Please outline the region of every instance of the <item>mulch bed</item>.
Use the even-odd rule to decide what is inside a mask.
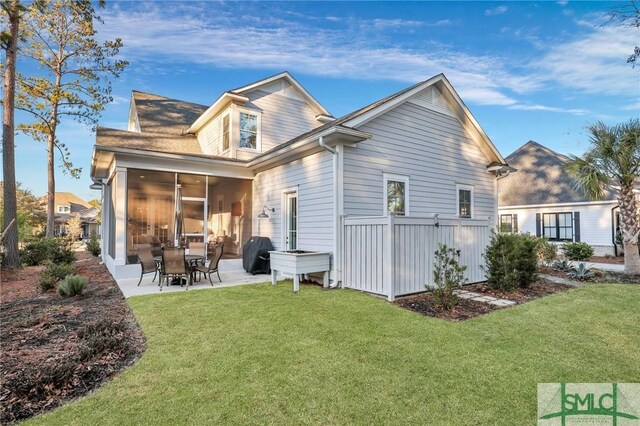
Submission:
[[[42,267],[28,267],[18,270],[2,270],[0,290],[0,339],[2,346],[0,361],[0,422],[4,424],[16,422],[52,409],[75,398],[85,395],[113,377],[140,357],[146,345],[144,336],[117,285],[100,260],[85,252],[80,252],[74,265],[76,273],[89,279],[84,295],[64,298],[53,291],[42,293],[38,286],[38,275]]]
[[[633,275],[622,272],[600,270],[596,268],[589,268],[594,274],[594,278],[590,281],[586,282],[605,283],[630,284],[640,284],[640,275]],[[566,279],[571,279],[567,274],[568,271],[559,270],[547,267],[540,268],[540,273]]]
[[[400,298],[393,302],[397,305],[421,314],[438,318],[454,321],[462,321],[486,314],[495,310],[505,308],[487,303],[459,298],[457,305],[450,310],[445,310],[435,305],[432,293],[424,293]],[[481,283],[463,286],[462,289],[488,296],[515,301],[519,304],[558,292],[568,290],[572,286],[555,283],[541,278],[530,287],[525,289],[519,289],[509,292],[494,290],[489,287],[485,283]]]
[[[590,262],[598,263],[613,264],[619,264],[623,265],[624,263],[624,257],[622,256],[618,256],[616,257],[612,256],[608,257],[600,256],[593,256],[587,261]]]

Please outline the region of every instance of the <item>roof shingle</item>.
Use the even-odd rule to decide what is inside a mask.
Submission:
[[[508,206],[571,203],[592,201],[584,193],[576,188],[576,181],[564,171],[564,166],[570,159],[566,156],[556,152],[534,141],[529,141],[505,158],[510,166],[515,167],[518,171],[498,180],[499,206],[504,207]],[[604,200],[615,200],[615,195],[612,191],[606,190]]]

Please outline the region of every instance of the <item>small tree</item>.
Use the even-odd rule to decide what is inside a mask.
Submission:
[[[23,28],[26,41],[22,54],[36,62],[41,74],[29,76],[19,76],[16,108],[30,113],[35,120],[31,123],[22,124],[17,127],[37,141],[46,143],[48,157],[47,236],[54,236],[55,176],[54,157],[56,151],[61,155],[63,170],[78,179],[81,169],[73,167],[67,146],[57,138],[57,127],[64,116],[93,127],[106,105],[112,101],[110,77],[117,78],[127,65],[126,61],[112,59],[118,54],[122,44],[120,39],[99,43],[95,37],[94,21],[102,22],[90,0],[40,0],[31,3]],[[97,3],[101,8],[106,3],[102,0]]]
[[[621,230],[624,248],[625,272],[632,274],[640,274],[640,254],[638,248],[638,241],[640,234],[640,220],[634,190],[636,185],[640,180],[640,119],[634,118],[625,123],[610,127],[601,122],[587,126],[590,133],[590,146],[587,152],[581,157],[572,156],[572,161],[566,165],[568,173],[576,178],[577,185],[586,195],[595,200],[602,199],[605,189],[611,189],[617,192],[621,219]]]
[[[466,266],[460,265],[457,260],[459,255],[457,250],[446,245],[440,244],[438,249],[435,253],[434,276],[434,282],[436,287],[433,291],[435,302],[443,309],[449,310],[457,304],[458,299],[454,292],[456,288],[465,283],[464,273]]]
[[[66,229],[67,231],[67,235],[73,240],[77,240],[81,236],[82,232],[82,226],[81,219],[79,215],[75,215],[68,220]]]

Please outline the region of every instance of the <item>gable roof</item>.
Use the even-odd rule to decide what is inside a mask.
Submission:
[[[55,192],[55,206],[68,205],[70,208],[70,212],[73,213],[79,212],[91,207],[87,202],[78,197],[74,194],[69,192]],[[47,202],[47,195],[38,198],[41,205],[46,206]]]
[[[499,206],[554,204],[585,202],[591,201],[584,193],[576,188],[576,180],[564,171],[565,164],[570,161],[569,157],[554,151],[534,141],[529,141],[505,158],[510,165],[518,169],[518,172],[498,180],[499,198]],[[614,191],[606,190],[603,200],[616,200]]]
[[[250,92],[280,79],[285,80],[298,90],[310,105],[316,110],[318,115],[321,115],[331,117],[331,115],[327,109],[318,101],[288,72],[285,71],[274,75],[231,90],[228,92],[245,95]]]
[[[206,111],[207,106],[165,97],[157,95],[133,90],[132,93],[132,103],[135,107],[139,125],[141,132],[162,133],[169,134],[180,135],[201,115]]]
[[[463,116],[458,118],[468,120],[467,124],[472,125],[482,139],[480,143],[486,147],[483,151],[491,161],[491,165],[506,165],[507,163],[495,146],[476,121],[468,109],[443,74],[438,74],[430,79],[423,81],[363,107],[305,133],[275,147],[250,161],[250,165],[264,157],[284,149],[302,140],[318,137],[333,127],[346,131],[358,132],[357,127],[388,111],[410,97],[432,85],[441,84],[449,90],[450,94],[458,104],[460,112]]]
[[[408,99],[431,86],[437,87],[445,98],[453,106],[455,114],[465,129],[476,142],[483,153],[486,155],[490,162],[496,162],[506,165],[506,162],[491,140],[481,127],[477,121],[444,74],[441,73],[429,79],[428,79],[372,104],[351,114],[351,117],[343,121],[344,125],[348,127],[357,127],[381,115],[394,108]]]

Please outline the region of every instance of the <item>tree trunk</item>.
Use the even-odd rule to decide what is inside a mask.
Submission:
[[[47,164],[48,170],[48,182],[47,205],[47,214],[46,237],[53,237],[55,229],[55,180],[54,157],[54,135],[48,135],[48,160]]]
[[[625,272],[629,274],[640,274],[640,254],[638,250],[638,238],[640,234],[640,224],[638,218],[638,212],[636,207],[635,196],[633,189],[633,182],[621,186],[619,198],[621,218],[621,230],[623,239],[624,251]]]
[[[5,70],[3,114],[3,156],[4,226],[12,225],[7,231],[3,242],[4,248],[4,266],[10,268],[20,268],[18,252],[18,232],[15,173],[14,116],[15,82],[16,57],[17,53],[19,14],[18,2],[14,0],[9,7],[8,13],[10,38],[7,42]]]

